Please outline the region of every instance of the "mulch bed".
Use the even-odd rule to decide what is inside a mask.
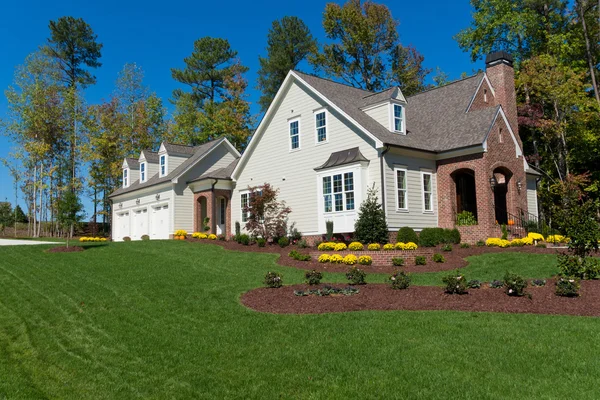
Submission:
[[[492,253],[498,253],[515,252],[539,254],[555,254],[566,249],[549,248],[539,248],[531,246],[519,247],[513,247],[504,249],[484,246],[480,247],[475,246],[465,249],[460,248],[457,244],[451,252],[443,252],[440,246],[434,251],[441,254],[446,258],[446,263],[438,263],[428,260],[426,265],[420,266],[409,264],[401,267],[403,271],[416,273],[446,271],[465,267],[469,264],[465,259],[466,257]],[[230,250],[245,252],[272,253],[281,255],[277,261],[279,265],[292,267],[307,270],[316,270],[322,272],[347,272],[349,266],[342,264],[319,263],[316,259],[309,261],[298,261],[289,257],[288,253],[294,249],[302,253],[308,253],[310,249],[301,249],[296,246],[290,246],[282,248],[277,245],[268,245],[262,248],[255,245],[246,246],[233,241],[206,240],[188,239],[186,241],[216,244]],[[390,266],[359,266],[369,273],[393,273],[399,267]],[[336,252],[327,251],[322,253],[333,254]],[[356,252],[352,254],[359,256],[361,252]]]
[[[600,316],[600,281],[581,281],[580,297],[576,298],[561,297],[554,294],[556,282],[550,279],[545,287],[529,287],[525,290],[532,295],[531,300],[527,297],[511,297],[505,294],[504,289],[492,289],[486,286],[479,289],[469,289],[469,293],[464,295],[446,295],[442,287],[411,286],[408,290],[394,290],[387,284],[371,284],[358,286],[360,293],[349,296],[329,296],[325,297],[311,296],[298,297],[294,295],[294,290],[303,290],[319,288],[325,286],[291,285],[277,289],[263,288],[254,289],[242,295],[241,302],[247,307],[260,312],[280,314],[312,314],[372,310],[447,310],[477,312],[521,313],[590,316]],[[335,284],[335,288],[348,286]]]
[[[82,247],[78,246],[68,246],[70,247],[62,246],[57,246],[51,248],[47,250],[47,252],[52,253],[60,253],[79,252],[84,251],[86,250]]]

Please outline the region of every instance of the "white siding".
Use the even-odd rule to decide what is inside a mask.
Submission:
[[[148,161],[147,166],[147,175],[148,173],[147,180],[148,180],[159,173],[159,165],[155,163],[149,163]]]
[[[172,172],[181,164],[188,159],[185,157],[180,157],[176,156],[168,155],[167,165],[168,169],[167,174],[171,173]]]
[[[366,191],[366,187],[374,184],[380,193],[380,167],[377,151],[372,140],[354,128],[338,114],[328,109],[327,122],[328,143],[316,144],[315,123],[314,112],[325,105],[323,102],[293,82],[270,121],[265,121],[268,125],[259,141],[248,158],[237,180],[232,201],[232,232],[236,221],[242,223],[241,216],[240,191],[246,190],[250,186],[258,186],[267,182],[280,190],[279,199],[284,200],[292,211],[289,217],[289,224],[295,222],[297,228],[304,234],[319,234],[318,208],[322,205],[318,195],[317,172],[313,169],[325,163],[332,152],[358,147],[364,156],[370,160],[363,186],[360,190]],[[300,118],[300,150],[290,152],[288,120]]]
[[[366,109],[365,112],[366,113],[382,125],[388,129],[390,128],[390,102],[385,103],[372,108]]]
[[[139,180],[140,176],[140,174],[139,170],[129,169],[129,186]]]
[[[527,187],[527,198],[528,212],[538,218],[538,204],[537,193],[536,176],[531,175],[527,175],[526,179]]]
[[[436,161],[424,158],[417,158],[405,156],[398,154],[388,153],[385,155],[386,193],[386,211],[389,229],[393,231],[398,229],[404,226],[408,226],[419,230],[426,227],[437,227],[438,221]],[[407,185],[408,211],[399,211],[397,207],[395,167],[407,169]],[[433,208],[433,212],[424,212],[423,199],[423,188],[421,171],[427,171],[432,172]]]

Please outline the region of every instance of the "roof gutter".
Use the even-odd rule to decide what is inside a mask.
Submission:
[[[384,158],[385,154],[390,150],[390,146],[386,144],[385,146],[385,150],[381,152],[380,157],[380,167],[381,177],[382,205],[386,218],[387,220],[386,200],[385,185]]]

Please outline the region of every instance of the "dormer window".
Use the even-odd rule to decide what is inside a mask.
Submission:
[[[161,155],[160,158],[160,176],[162,177],[166,176],[167,172],[167,156],[165,155]]]
[[[124,188],[128,187],[128,171],[129,171],[128,169],[124,169],[123,172],[123,186]]]
[[[146,163],[141,163],[140,166],[140,182],[142,183],[146,181]]]
[[[396,104],[392,104],[393,113],[392,117],[392,127],[394,132],[404,133],[405,131],[404,127],[405,123],[404,108],[402,105]]]

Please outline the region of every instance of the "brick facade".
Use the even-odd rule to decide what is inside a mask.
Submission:
[[[217,221],[219,217],[218,213],[217,200],[222,197],[226,199],[225,228],[225,234],[228,239],[232,236],[231,231],[231,190],[216,189],[214,190],[208,190],[194,193],[194,232],[214,233],[216,234]],[[210,219],[209,225],[210,229],[209,231],[203,231],[203,217],[201,210],[202,208],[201,201],[201,200],[206,199],[206,214]]]

